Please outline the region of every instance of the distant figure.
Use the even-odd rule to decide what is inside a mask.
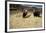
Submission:
[[[24,10],[23,15],[23,17],[26,17],[27,13],[27,10]]]

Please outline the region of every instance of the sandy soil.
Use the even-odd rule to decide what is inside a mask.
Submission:
[[[21,28],[33,28],[42,27],[42,17],[34,17],[32,13],[33,12],[29,12],[28,15],[30,14],[30,17],[26,18],[23,18],[22,16],[22,12],[17,13],[19,14],[15,13],[15,11],[11,11],[10,18],[10,29],[14,29]]]

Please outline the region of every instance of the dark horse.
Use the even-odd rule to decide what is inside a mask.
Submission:
[[[40,17],[40,12],[39,11],[35,11],[34,14],[34,16],[36,16]]]

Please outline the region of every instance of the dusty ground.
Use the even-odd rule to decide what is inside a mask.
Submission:
[[[11,29],[20,28],[33,28],[42,27],[42,17],[34,17],[32,13],[30,11],[28,14],[32,15],[28,18],[23,18],[22,16],[22,12],[17,13],[19,14],[15,13],[15,11],[12,11],[10,15],[10,27]]]

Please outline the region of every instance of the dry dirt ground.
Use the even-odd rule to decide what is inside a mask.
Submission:
[[[18,14],[14,11],[11,11],[10,14],[10,23],[9,21],[10,25],[10,29],[14,29],[23,28],[33,28],[42,27],[42,17],[34,17],[32,13],[33,12],[29,12],[28,15],[30,14],[30,17],[26,18],[23,18],[22,15],[24,13],[20,12]]]

